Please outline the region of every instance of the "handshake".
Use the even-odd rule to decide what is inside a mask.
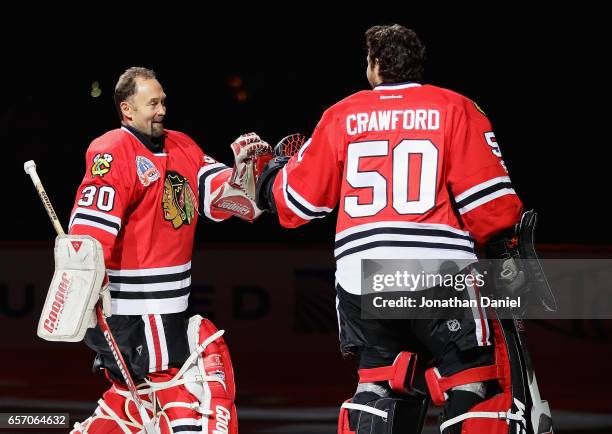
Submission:
[[[285,137],[273,148],[254,133],[248,133],[237,138],[231,145],[234,156],[234,165],[230,178],[222,184],[212,195],[211,206],[219,210],[237,216],[252,223],[263,211],[270,208],[258,201],[258,192],[262,187],[262,182],[267,181],[272,182],[277,172],[287,163],[291,156],[298,152],[306,137],[300,134],[293,134]]]

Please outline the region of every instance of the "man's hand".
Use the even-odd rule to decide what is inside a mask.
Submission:
[[[274,156],[273,151],[269,144],[262,140],[254,132],[239,136],[231,145],[235,160],[232,174],[229,180],[221,185],[213,194],[212,206],[222,211],[230,213],[251,222],[255,220],[262,212],[257,206],[255,201],[256,183],[267,162]]]

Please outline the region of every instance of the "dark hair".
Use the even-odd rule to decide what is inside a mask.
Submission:
[[[125,101],[130,97],[136,93],[136,78],[149,79],[156,79],[155,71],[142,67],[130,67],[120,76],[115,87],[114,98],[115,106],[120,119],[123,120],[123,117],[120,106],[121,102]]]
[[[423,66],[425,54],[425,48],[414,31],[398,24],[391,25],[379,25],[369,28],[366,32],[366,41],[369,57],[371,62],[378,60],[380,76],[384,82],[390,83],[412,81],[421,81],[424,70]]]

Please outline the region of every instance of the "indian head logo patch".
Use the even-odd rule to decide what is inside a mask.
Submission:
[[[137,156],[136,159],[136,163],[137,173],[140,181],[145,187],[149,185],[153,182],[160,178],[160,174],[158,170],[150,160],[145,157]]]
[[[178,173],[173,171],[167,171],[166,177],[164,181],[164,190],[162,200],[162,207],[164,215],[164,219],[171,222],[174,229],[178,229],[184,224],[189,224],[194,220],[196,205],[196,197],[189,184],[187,179]]]

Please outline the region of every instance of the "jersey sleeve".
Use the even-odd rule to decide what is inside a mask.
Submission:
[[[93,142],[86,153],[86,172],[76,194],[76,197],[69,223],[69,234],[89,235],[101,242],[104,252],[105,262],[108,263],[118,234],[122,227],[124,216],[134,188],[134,178],[129,176],[135,174],[130,164],[128,153],[120,146],[106,145]]]
[[[222,163],[218,162],[213,158],[204,154],[201,168],[198,173],[198,212],[201,214],[214,221],[221,221],[228,218],[232,215],[211,207],[212,194],[220,187],[222,183],[229,180],[232,172],[231,168]]]
[[[522,209],[522,204],[513,187],[506,167],[503,161],[500,149],[489,121],[482,111],[471,100],[466,100],[464,107],[457,107],[453,121],[449,161],[448,186],[454,197],[457,211],[466,227],[474,238],[480,243],[484,243],[492,235],[515,224],[519,220]]]
[[[273,193],[280,225],[290,228],[299,226],[308,222],[315,218],[322,218],[332,212],[338,202],[341,188],[342,168],[338,156],[339,134],[335,126],[333,114],[328,110],[322,117],[309,140],[305,142],[299,152],[292,157],[274,181]]]

